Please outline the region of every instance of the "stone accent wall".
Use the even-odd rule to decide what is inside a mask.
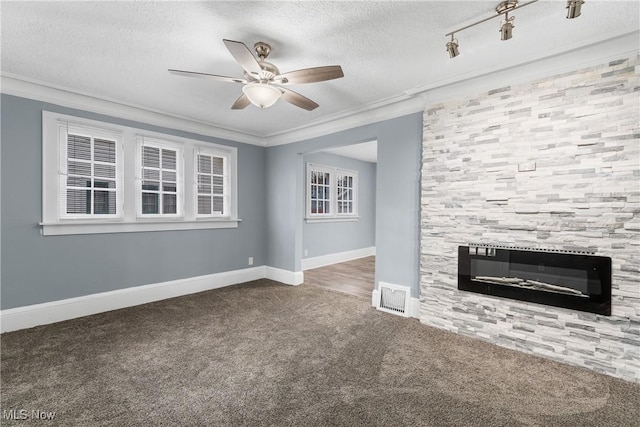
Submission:
[[[421,205],[421,276],[420,319],[422,323],[640,383],[640,69],[638,55],[594,67],[518,85],[499,87],[471,97],[433,106],[424,112],[424,128]],[[540,249],[595,250],[596,254],[613,258],[612,313],[610,317],[471,293],[457,290],[457,247],[471,242],[530,247]]]

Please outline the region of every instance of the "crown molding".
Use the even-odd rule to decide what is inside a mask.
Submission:
[[[144,123],[227,140],[261,146],[265,146],[265,139],[261,136],[233,129],[224,128],[211,124],[131,104],[124,103],[116,100],[101,98],[94,95],[8,73],[0,73],[0,91],[5,94],[46,102],[66,107],[79,109],[99,114],[103,114],[124,119],[138,121]]]
[[[629,33],[618,35],[603,41],[588,41],[581,47],[569,51],[552,53],[512,67],[491,69],[480,75],[469,73],[451,76],[446,79],[416,87],[401,94],[354,109],[331,115],[299,127],[285,130],[264,136],[226,128],[203,122],[112,100],[100,98],[93,95],[5,73],[1,74],[1,93],[18,96],[141,122],[238,142],[267,147],[294,143],[422,111],[428,106],[462,97],[496,87],[526,82],[600,64],[604,62],[639,53],[639,42],[640,30]]]
[[[406,93],[423,97],[424,107],[456,99],[487,90],[508,85],[525,83],[594,66],[640,53],[640,30],[629,33],[619,35],[606,40],[590,44],[568,51],[547,55],[512,67],[491,69],[481,75],[454,76],[444,81],[434,82],[430,84],[417,87]]]
[[[404,94],[372,103],[359,108],[328,116],[300,127],[269,135],[265,138],[268,147],[293,143],[342,131],[398,117],[417,112],[423,111],[425,107],[424,100],[414,94]]]
[[[1,73],[0,91],[6,94],[50,103],[63,106],[174,129],[233,141],[266,147],[292,143],[406,115],[424,110],[424,100],[412,94],[405,94],[372,103],[359,108],[332,115],[300,127],[286,130],[265,137],[194,120],[114,100],[98,97],[94,95],[8,73]]]

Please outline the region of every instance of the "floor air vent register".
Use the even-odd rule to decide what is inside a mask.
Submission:
[[[410,294],[410,289],[407,287],[380,282],[379,287],[378,298],[376,302],[376,308],[382,311],[406,317],[408,317],[408,305]]]

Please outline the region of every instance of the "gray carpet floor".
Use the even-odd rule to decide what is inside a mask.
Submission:
[[[153,425],[228,426],[640,426],[640,385],[514,351],[421,325],[418,321],[375,311],[367,300],[312,286],[290,287],[263,280],[1,335],[1,403],[4,416],[13,410],[56,412],[53,422],[27,422],[2,419],[2,425],[127,426]]]

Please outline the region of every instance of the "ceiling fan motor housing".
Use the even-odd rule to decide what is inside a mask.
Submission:
[[[268,56],[271,50],[271,46],[268,44],[264,42],[259,42],[255,43],[254,48],[259,58],[263,60]]]
[[[276,76],[280,74],[279,69],[273,64],[269,62],[265,61],[269,54],[271,50],[271,46],[264,42],[258,42],[254,44],[254,48],[260,60],[258,63],[262,71],[260,78],[260,80],[271,80]]]
[[[270,80],[274,78],[276,76],[280,74],[280,72],[278,68],[273,64],[265,61],[259,61],[260,68],[262,69],[262,78],[265,79]]]

